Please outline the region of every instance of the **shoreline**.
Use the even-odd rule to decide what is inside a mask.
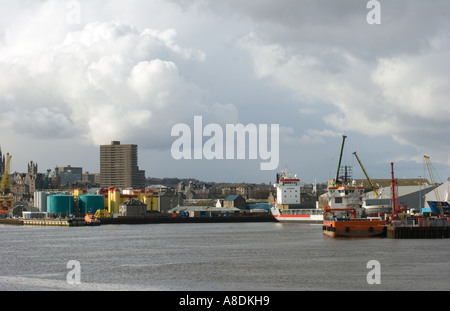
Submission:
[[[116,218],[106,218],[100,219],[101,225],[139,224],[166,224],[211,223],[233,223],[256,222],[278,222],[272,215],[237,215],[239,216],[205,217],[207,216],[199,217],[182,217],[160,216],[120,216]],[[78,218],[70,220],[60,219],[33,219],[29,220],[25,219],[14,219],[11,218],[7,219],[0,219],[0,224],[13,225],[21,226],[22,225],[47,226],[60,226],[64,222],[66,226],[84,226]]]

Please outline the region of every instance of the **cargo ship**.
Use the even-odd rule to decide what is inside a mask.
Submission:
[[[323,231],[325,235],[332,237],[365,237],[381,235],[385,234],[386,230],[386,223],[379,217],[365,217],[362,205],[364,191],[364,187],[356,185],[355,181],[350,182],[345,178],[339,178],[339,174],[342,157],[342,153],[346,137],[347,136],[343,135],[341,149],[336,176],[332,183],[327,187],[328,205],[324,208],[323,225]]]
[[[307,208],[302,208],[301,201],[301,184],[300,180],[296,175],[293,177],[285,171],[281,173],[277,174],[277,183],[274,184],[277,190],[276,200],[271,207],[271,212],[277,221],[281,222],[304,223],[322,223],[323,219],[323,210],[318,208],[313,209]]]

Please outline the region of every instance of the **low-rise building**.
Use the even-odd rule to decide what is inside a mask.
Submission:
[[[144,203],[138,200],[132,199],[126,201],[119,205],[119,214],[122,216],[145,216],[147,212],[147,205]]]
[[[236,213],[240,213],[242,211],[238,208],[233,207],[229,208],[222,207],[202,206],[177,206],[177,207],[170,209],[168,213],[183,217],[219,217],[223,216],[232,215]]]
[[[223,195],[240,195],[244,197],[244,198],[248,198],[251,190],[255,187],[254,186],[250,184],[240,183],[242,184],[227,184],[223,185],[221,189]]]
[[[223,207],[226,208],[237,208],[241,210],[245,210],[246,206],[246,199],[244,198],[240,195],[229,195],[228,197],[223,200]]]

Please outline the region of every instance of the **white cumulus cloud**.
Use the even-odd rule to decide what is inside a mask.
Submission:
[[[9,94],[9,100],[0,103],[9,113],[3,117],[11,127],[22,134],[43,137],[76,137],[82,135],[96,145],[119,139],[130,141],[137,140],[145,147],[166,148],[170,146],[170,127],[175,123],[188,122],[194,114],[214,115],[214,110],[223,109],[221,104],[204,102],[201,88],[183,78],[177,65],[180,58],[184,61],[203,62],[204,52],[181,48],[176,42],[176,32],[172,29],[162,31],[146,28],[141,32],[132,25],[115,22],[94,22],[77,31],[68,32],[65,38],[59,43],[51,44],[45,48],[35,48],[34,53],[23,54],[19,63],[5,57],[0,66],[0,72],[10,78],[0,83],[1,94]],[[25,121],[26,126],[17,126]]]

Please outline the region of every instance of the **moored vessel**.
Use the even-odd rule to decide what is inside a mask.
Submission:
[[[274,205],[271,210],[273,215],[277,221],[282,222],[295,222],[316,223],[323,223],[323,209],[280,209]]]
[[[95,216],[93,213],[89,212],[90,213],[86,213],[84,220],[85,220],[85,225],[88,226],[99,226],[101,224],[100,220],[96,217]]]
[[[342,157],[342,153],[346,137],[344,134],[342,141],[341,149],[336,176],[332,183],[328,187],[328,205],[324,208],[323,225],[323,231],[327,236],[334,237],[365,237],[381,235],[385,234],[386,223],[379,217],[365,217],[362,205],[364,191],[364,187],[357,185],[355,181],[350,182],[345,178],[340,180],[339,174]]]
[[[386,225],[384,221],[379,217],[365,217],[362,205],[362,199],[364,191],[363,187],[357,186],[354,182],[351,184],[347,184],[340,186],[336,186],[328,187],[328,203],[324,210],[323,231],[326,235],[333,237],[343,236],[352,237],[364,237],[380,235],[384,234]]]
[[[271,212],[275,219],[280,222],[305,223],[322,223],[323,219],[323,210],[318,208],[313,209],[309,208],[302,208],[301,199],[301,184],[300,180],[296,175],[293,177],[286,172],[282,172],[281,174],[277,174],[277,183],[274,185],[277,189],[277,194],[276,199],[271,208]]]

